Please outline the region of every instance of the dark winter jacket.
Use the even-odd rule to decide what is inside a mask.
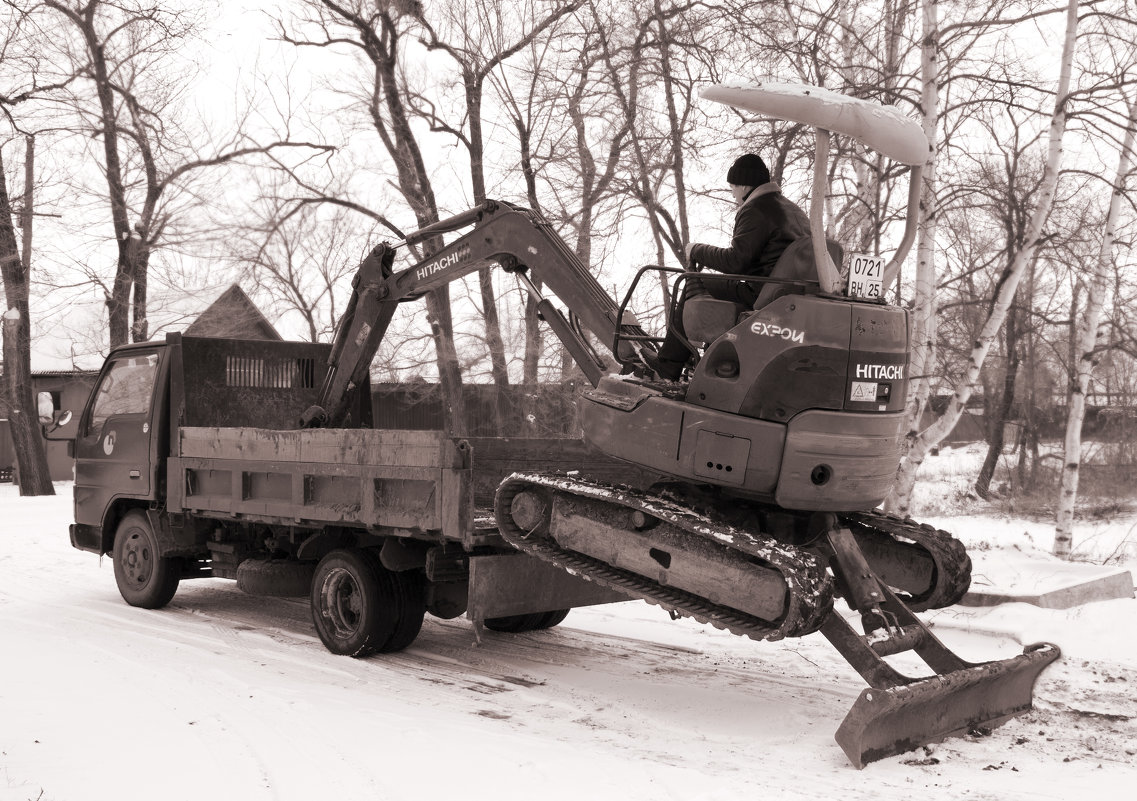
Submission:
[[[778,259],[793,241],[809,235],[809,221],[807,215],[796,205],[782,194],[779,185],[771,182],[756,188],[737,210],[731,245],[725,248],[704,244],[693,244],[691,255],[692,261],[720,272],[764,277],[769,275]]]

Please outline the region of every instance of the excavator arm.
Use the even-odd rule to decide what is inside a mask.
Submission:
[[[353,283],[353,294],[337,328],[326,377],[317,403],[302,414],[301,425],[307,428],[342,425],[354,391],[367,373],[399,303],[416,300],[430,291],[491,265],[516,274],[538,302],[538,310],[595,387],[603,375],[635,360],[637,344],[651,339],[626,312],[621,319],[620,307],[603,289],[581,261],[538,212],[489,199],[477,207],[411,233],[402,242],[379,244],[362,262]],[[397,249],[465,228],[471,229],[415,266],[397,272],[392,269]],[[615,362],[601,358],[574,324],[537,290],[530,273],[561,300],[581,325],[614,350]]]

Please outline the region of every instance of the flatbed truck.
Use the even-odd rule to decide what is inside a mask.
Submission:
[[[335,653],[355,655],[403,649],[413,641],[426,613],[449,619],[466,613],[480,630],[526,631],[556,626],[572,607],[627,598],[516,551],[499,536],[492,515],[493,493],[502,479],[516,470],[587,469],[590,474],[626,478],[636,471],[571,439],[453,438],[440,431],[374,430],[368,382],[356,388],[343,428],[297,428],[298,411],[314,402],[327,370],[329,345],[220,339],[169,334],[164,341],[123,346],[110,354],[74,430],[75,521],[69,532],[75,548],[113,556],[116,582],[127,603],[153,609],[168,604],[182,580],[201,577],[236,578],[239,588],[256,595],[311,596],[314,623],[325,645]]]

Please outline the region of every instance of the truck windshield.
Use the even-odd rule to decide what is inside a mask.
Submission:
[[[149,414],[158,360],[158,354],[147,354],[119,358],[114,361],[99,386],[87,430],[88,435],[101,433],[102,428],[108,417],[119,415]]]

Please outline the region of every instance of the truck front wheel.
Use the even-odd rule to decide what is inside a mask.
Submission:
[[[320,639],[331,652],[360,658],[372,653],[397,651],[410,645],[420,629],[425,612],[425,595],[421,582],[405,574],[389,571],[376,559],[359,549],[342,549],[331,552],[320,561],[312,581],[311,604],[313,621]]]
[[[181,577],[181,567],[176,559],[160,556],[157,538],[147,517],[143,512],[135,510],[125,514],[116,531],[113,549],[114,574],[119,591],[126,602],[133,606],[150,609],[163,608],[175,595]]]

